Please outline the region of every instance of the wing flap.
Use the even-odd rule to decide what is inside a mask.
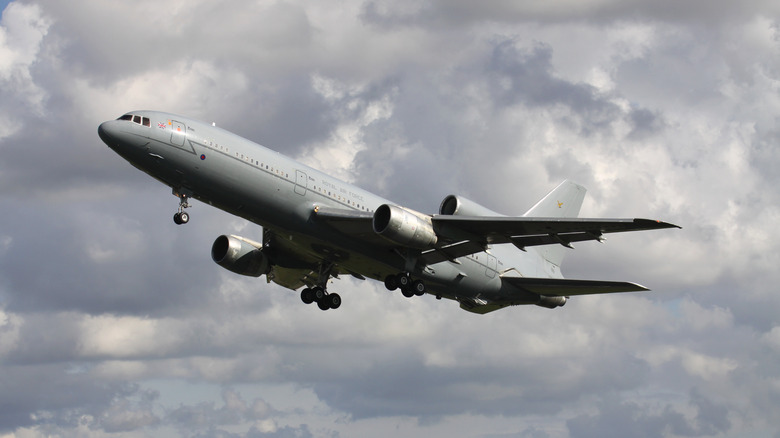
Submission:
[[[649,289],[635,283],[610,281],[565,279],[541,278],[515,277],[503,277],[502,280],[507,282],[518,288],[543,296],[569,296],[629,292],[649,291]]]

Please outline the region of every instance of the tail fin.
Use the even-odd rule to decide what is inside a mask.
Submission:
[[[567,180],[560,184],[524,214],[523,217],[551,217],[572,218],[578,216],[586,191],[586,189],[580,185],[571,181]]]
[[[583,202],[586,190],[583,186],[568,180],[566,180],[559,185],[549,193],[522,216],[527,217],[545,217],[568,218],[577,217]],[[536,248],[538,252],[545,260],[559,268],[567,250],[568,249],[561,245],[549,245]]]

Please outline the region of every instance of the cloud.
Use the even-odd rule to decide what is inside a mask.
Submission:
[[[777,281],[777,134],[778,11],[774,2],[545,2],[406,2],[354,1],[327,3],[237,1],[227,6],[206,1],[133,2],[17,0],[4,9],[0,28],[0,432],[13,435],[310,436],[523,436],[528,437],[773,435],[780,426],[774,418],[780,394]],[[165,110],[209,121],[417,210],[434,213],[445,194],[459,193],[501,213],[521,214],[562,179],[571,178],[588,186],[583,216],[659,218],[683,225],[683,230],[613,236],[604,245],[583,243],[567,255],[563,273],[570,277],[637,281],[654,289],[649,293],[574,298],[561,310],[519,307],[481,316],[464,313],[454,303],[429,297],[408,300],[374,282],[343,278],[329,286],[345,299],[337,313],[302,305],[297,294],[264,281],[235,276],[210,262],[208,248],[218,234],[235,233],[259,239],[259,227],[195,201],[190,224],[177,228],[171,221],[177,202],[168,189],[134,169],[99,142],[95,129],[100,122],[140,107]]]

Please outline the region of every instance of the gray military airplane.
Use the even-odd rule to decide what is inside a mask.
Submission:
[[[152,111],[134,111],[100,125],[97,132],[104,143],[137,168],[172,188],[180,203],[173,220],[178,224],[187,224],[191,197],[262,226],[262,243],[232,234],[217,237],[210,251],[214,262],[236,274],[265,278],[291,290],[301,289],[301,300],[307,304],[316,302],[323,311],[341,306],[341,296],[327,291],[329,280],[344,275],[383,281],[388,290],[399,290],[407,297],[429,294],[459,302],[461,308],[480,315],[512,305],[532,304],[552,309],[564,305],[570,296],[649,290],[637,284],[625,282],[564,279],[559,269],[566,250],[576,241],[601,240],[608,233],[680,227],[672,224],[649,219],[591,219],[577,218],[586,191],[582,186],[566,180],[520,217],[504,216],[461,196],[448,195],[439,206],[439,214],[431,215],[411,210],[332,177],[239,136],[209,124],[168,113]]]

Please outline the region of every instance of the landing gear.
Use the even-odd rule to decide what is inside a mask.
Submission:
[[[176,224],[179,225],[185,224],[189,222],[189,217],[188,213],[184,212],[179,212],[174,215],[173,219]]]
[[[420,296],[424,295],[427,289],[423,281],[421,280],[413,280],[408,272],[403,272],[396,275],[390,275],[386,277],[384,282],[385,286],[388,290],[393,291],[400,288],[402,294],[406,297]]]
[[[322,310],[336,309],[340,307],[342,301],[340,295],[336,293],[328,294],[325,289],[319,286],[316,286],[312,288],[304,288],[301,293],[301,299],[305,304],[309,304],[316,302],[319,308]]]
[[[180,193],[175,190],[172,193],[180,199],[178,211],[173,218],[174,222],[178,225],[180,225],[188,223],[190,218],[188,213],[183,210],[190,207],[190,205],[188,202],[189,196],[185,194]]]

